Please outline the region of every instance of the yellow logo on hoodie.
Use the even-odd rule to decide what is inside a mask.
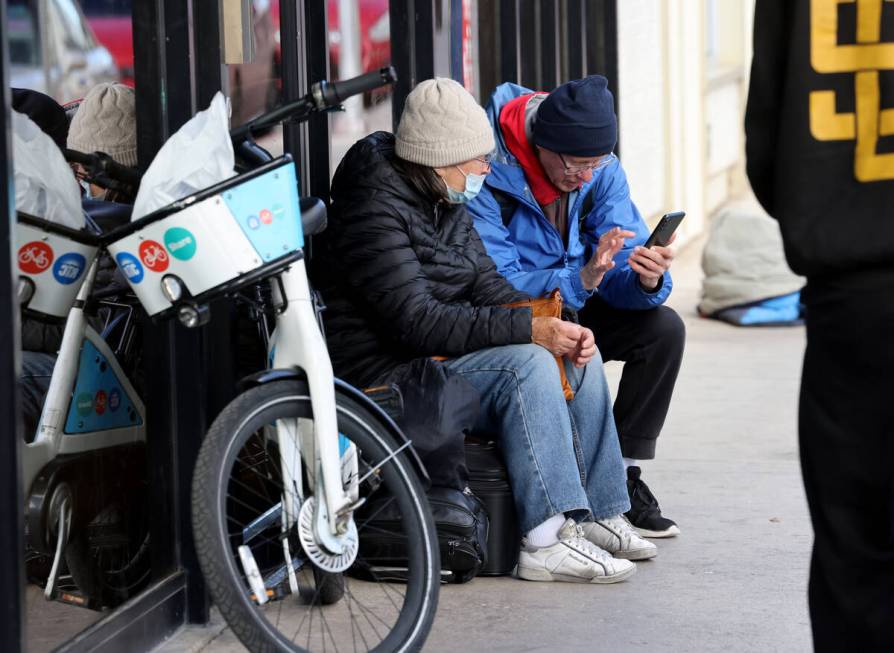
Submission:
[[[894,179],[894,153],[877,154],[877,143],[881,136],[894,136],[894,108],[882,108],[879,78],[880,70],[894,70],[894,42],[881,42],[881,24],[883,3],[893,0],[811,0],[811,63],[815,71],[822,74],[843,73],[854,73],[855,113],[837,113],[836,108],[836,94],[834,90],[819,90],[810,93],[809,102],[811,135],[821,141],[856,140],[855,153],[855,176],[858,181],[865,182]],[[857,21],[857,44],[838,44],[838,5],[856,3]]]

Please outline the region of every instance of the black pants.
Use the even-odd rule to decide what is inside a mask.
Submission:
[[[815,536],[809,584],[809,602],[816,652],[894,651],[894,342],[894,273],[888,279],[880,284],[878,278],[862,283],[821,283],[810,281],[802,296],[806,306],[807,343],[801,389],[799,424],[802,470]]]
[[[596,295],[579,312],[579,322],[593,331],[598,349],[604,361],[617,360],[625,362],[614,408],[614,414],[619,434],[622,456],[645,460],[654,458],[657,438],[664,424],[682,359],[685,339],[685,327],[679,316],[670,308],[662,306],[647,310],[622,310],[611,307]]]

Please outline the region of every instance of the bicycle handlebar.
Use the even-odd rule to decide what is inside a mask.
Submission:
[[[299,122],[306,120],[314,112],[323,112],[337,107],[349,97],[395,82],[398,76],[393,66],[389,66],[346,80],[333,82],[321,81],[312,85],[309,93],[297,101],[284,105],[232,129],[229,134],[238,151],[253,160],[266,161],[269,157],[259,157],[259,153],[252,147],[247,153],[243,142],[250,140],[254,131],[276,124],[288,119]],[[64,154],[68,161],[80,164],[86,168],[89,180],[103,187],[115,190],[129,190],[121,186],[137,189],[142,178],[139,170],[119,164],[103,152],[86,153],[65,149]]]
[[[122,184],[136,189],[140,185],[141,176],[139,170],[117,163],[108,155],[102,152],[84,153],[65,148],[64,153],[66,160],[80,164],[86,168],[88,177],[95,183],[104,187],[118,190]]]
[[[397,74],[393,66],[389,66],[348,80],[333,82],[321,81],[312,85],[309,93],[295,101],[277,108],[250,121],[231,129],[230,136],[234,143],[239,143],[257,130],[274,125],[288,119],[297,122],[307,120],[311,113],[326,111],[336,108],[346,99],[354,95],[393,83],[397,80]]]
[[[311,91],[317,110],[321,111],[340,104],[349,97],[395,82],[398,79],[393,65],[346,80],[333,82],[321,81],[312,86]]]

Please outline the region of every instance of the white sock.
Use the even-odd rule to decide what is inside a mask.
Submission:
[[[565,515],[560,513],[551,517],[527,533],[526,538],[529,545],[539,548],[550,546],[558,542],[558,532],[566,520]]]
[[[640,466],[640,461],[631,458],[623,457],[623,461],[626,469],[632,466]]]

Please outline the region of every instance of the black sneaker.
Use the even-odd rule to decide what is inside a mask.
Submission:
[[[636,531],[643,537],[660,538],[674,537],[681,532],[675,522],[662,516],[657,500],[641,478],[641,469],[637,466],[629,466],[627,470],[627,486],[630,499],[631,507],[626,516]]]

